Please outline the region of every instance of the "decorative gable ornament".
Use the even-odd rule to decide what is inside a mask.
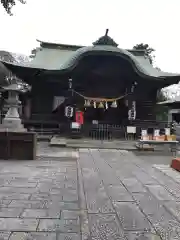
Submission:
[[[101,37],[96,41],[94,42],[93,43],[94,46],[99,45],[106,45],[116,47],[119,45],[109,36],[108,35],[109,29],[106,29],[105,35]]]

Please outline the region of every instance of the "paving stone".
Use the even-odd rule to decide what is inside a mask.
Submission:
[[[157,233],[161,238],[163,240],[173,240],[180,239],[180,223],[174,220],[175,219],[170,219],[165,221],[165,220],[153,225]]]
[[[64,200],[63,199],[63,193],[61,193],[62,195],[58,194],[60,195],[55,194],[51,194],[48,200],[49,201],[55,201],[57,202],[62,201],[66,201]],[[69,200],[70,202],[70,199]]]
[[[51,191],[47,192],[51,195],[62,195],[63,188],[61,189],[55,188],[53,188],[49,190]]]
[[[34,219],[26,219],[10,218],[0,218],[0,231],[36,231],[38,224],[39,221]]]
[[[43,200],[48,200],[50,198],[50,194],[48,193],[35,193],[37,194],[32,194],[30,198],[30,200],[37,200],[35,201],[40,200],[40,201]]]
[[[176,220],[163,206],[156,202],[154,202],[154,199],[151,203],[152,198],[149,202],[147,198],[146,205],[145,204],[145,197],[143,200],[144,208],[143,206],[143,211],[148,213],[147,217],[152,224],[156,231],[161,237],[161,238],[165,240],[178,239],[180,238],[180,226],[178,222]],[[154,206],[154,211],[153,208],[153,202],[155,203]],[[157,204],[158,208],[156,206]],[[150,208],[148,207],[151,206]]]
[[[126,179],[122,179],[122,181],[125,186],[128,190],[129,191],[132,193],[145,192],[146,192],[146,190],[144,186],[138,181],[136,180],[138,179],[132,178],[124,178]]]
[[[9,186],[14,187],[18,187],[31,188],[35,188],[37,186],[37,182],[30,182],[24,183],[20,181],[21,182],[11,181],[9,185]]]
[[[69,233],[67,232],[79,233],[80,231],[80,225],[79,221],[73,220],[63,220],[45,219],[41,219],[38,227],[38,231],[49,231],[56,232],[56,231],[60,232],[64,232]]]
[[[152,223],[158,222],[162,220],[161,219],[169,218],[169,214],[163,206],[163,202],[159,202],[156,198],[152,196],[147,193],[137,193],[133,195],[137,202],[140,208]]]
[[[167,201],[169,202],[164,202],[163,205],[167,208],[165,209],[169,209],[167,210],[171,212],[169,213],[173,213],[171,214],[176,217],[179,222],[180,222],[180,202],[170,201],[171,202]]]
[[[159,178],[158,181],[165,189],[175,197],[177,201],[180,201],[180,184],[177,183],[173,180],[169,178]]]
[[[11,202],[11,200],[0,200],[0,208],[4,208],[8,207],[8,206]]]
[[[148,185],[156,185],[158,184],[157,181],[147,174],[141,170],[139,169],[138,171],[134,171],[133,173],[138,180],[143,184]]]
[[[113,202],[114,201],[133,201],[132,197],[129,193],[125,188],[126,187],[118,186],[109,186],[107,189],[109,195]]]
[[[32,208],[36,209],[43,208],[45,204],[46,203],[42,201],[24,200],[13,200],[9,205],[9,207],[20,208]]]
[[[14,193],[18,194],[16,193],[28,194],[32,194],[38,192],[38,189],[36,188],[30,188],[14,187],[1,187],[0,190],[1,195],[3,193],[11,194]]]
[[[80,216],[80,211],[74,211],[66,210],[62,210],[61,214],[61,218],[64,219],[73,219],[78,220]]]
[[[57,234],[57,239],[55,240],[81,240],[80,234],[72,233],[65,234],[63,233],[59,233],[61,234]]]
[[[126,240],[124,233],[124,232],[121,228],[115,215],[113,214],[90,214],[89,217],[90,233],[91,231],[92,240],[118,240]]]
[[[174,200],[174,197],[166,190],[161,186],[159,185],[150,185],[146,187],[148,188],[148,190],[159,200]]]
[[[1,190],[0,192],[0,199],[8,199],[6,200],[10,199],[11,200],[15,199],[22,200],[28,200],[30,198],[31,194],[19,193],[1,193]]]
[[[86,195],[86,199],[87,205],[88,213],[110,213],[114,212],[114,210],[112,206],[112,204],[109,198],[106,196],[102,197],[104,196],[97,196],[95,193],[91,195]]]
[[[52,184],[52,188],[54,188],[61,189],[65,187],[65,181],[60,181],[62,182],[57,181],[56,183],[55,180]],[[75,183],[74,182],[74,184],[75,184]]]
[[[142,213],[135,203],[127,202],[115,202],[114,205],[118,215],[120,221],[122,225],[125,230],[136,230],[136,231],[140,230],[144,231],[147,230],[151,230],[152,227],[151,226],[148,220]]]
[[[69,189],[65,189],[65,191],[63,191],[63,201],[68,201],[73,202],[74,201],[78,201],[78,195],[76,190]]]
[[[38,219],[43,218],[60,218],[60,210],[56,209],[25,209],[21,215],[21,218],[40,218]]]
[[[127,240],[161,240],[161,238],[155,233],[139,232],[127,232],[125,233]]]
[[[40,185],[39,183],[37,187],[38,191],[38,192],[43,193],[49,193],[51,190],[52,189],[56,187],[52,184],[40,183]],[[62,189],[64,187],[63,185]],[[60,192],[60,187],[59,190]]]
[[[64,182],[64,187],[67,188],[68,188],[72,189],[77,190],[77,182],[75,181],[66,181],[68,182]]]
[[[40,233],[35,232],[31,233],[21,232],[16,232],[12,233],[9,239],[10,240],[57,240],[56,233],[44,233],[38,232]]]
[[[0,240],[9,240],[10,234],[12,233],[8,232],[0,232]]]
[[[49,209],[53,209],[57,208],[61,210],[78,210],[79,208],[78,203],[72,202],[67,202],[53,201],[49,201],[51,202],[47,202],[45,205],[45,207]]]
[[[0,218],[11,218],[15,217],[15,218],[20,216],[23,210],[24,209],[18,208],[0,208]]]

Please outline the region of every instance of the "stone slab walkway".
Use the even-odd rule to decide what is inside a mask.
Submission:
[[[79,163],[82,175],[84,189],[85,201],[88,219],[89,232],[91,235],[92,239],[111,239],[148,240],[163,239],[165,240],[180,239],[180,184],[174,179],[175,173],[173,174],[171,169],[166,166],[154,166],[150,163],[144,161],[140,159],[132,153],[126,151],[89,149],[80,149]]]
[[[167,240],[180,239],[180,187],[179,183],[180,179],[175,172],[165,165],[154,165],[141,159],[133,153],[124,150],[88,149],[78,149],[80,151],[68,150],[68,157],[64,159],[65,154],[56,150],[51,153],[50,149],[46,150],[48,157],[42,157],[46,155],[43,148],[39,153],[42,156],[35,161],[0,161],[0,240],[117,240],[156,240],[163,239]],[[58,149],[64,152],[65,150]]]

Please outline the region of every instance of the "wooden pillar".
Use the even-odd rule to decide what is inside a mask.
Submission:
[[[24,111],[24,115],[26,119],[29,119],[31,116],[31,99],[29,98],[27,98],[25,102]]]
[[[2,122],[2,93],[0,91],[0,125]]]

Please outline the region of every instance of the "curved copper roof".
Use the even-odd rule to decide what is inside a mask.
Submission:
[[[78,49],[72,53],[70,57],[56,69],[49,69],[36,67],[29,64],[27,66],[23,66],[15,64],[4,62],[5,65],[16,74],[20,77],[20,72],[25,70],[28,74],[32,73],[32,75],[37,74],[35,73],[41,74],[41,72],[48,73],[48,72],[51,74],[59,72],[70,71],[74,69],[78,64],[81,59],[85,56],[90,55],[95,55],[100,54],[120,56],[128,61],[132,64],[132,66],[136,72],[144,77],[145,77],[164,80],[169,80],[168,82],[169,86],[171,84],[178,83],[180,80],[180,74],[174,74],[161,71],[153,67],[145,56],[136,56],[126,50],[112,46],[106,45],[94,45],[96,46],[83,47]],[[20,69],[16,70],[18,69],[16,68],[22,68]]]
[[[161,78],[172,76],[178,76],[180,77],[180,74],[175,74],[164,72],[161,71],[153,67],[150,63],[148,59],[147,59],[143,56],[135,56],[127,50],[111,46],[103,45],[98,45],[94,46],[84,47],[77,49],[72,56],[65,63],[60,66],[59,70],[63,70],[73,68],[77,65],[80,59],[89,54],[103,53],[120,56],[131,62],[136,71],[141,74],[148,76],[148,77]],[[180,78],[179,77],[179,80],[180,82]]]

